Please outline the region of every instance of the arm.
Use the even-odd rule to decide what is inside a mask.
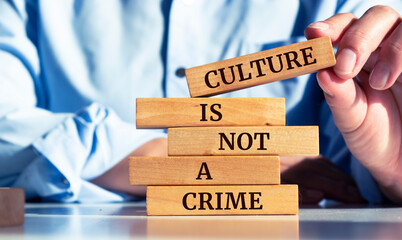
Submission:
[[[401,15],[391,8],[383,6],[377,6],[368,10],[359,20],[351,14],[338,14],[324,21],[310,25],[305,32],[308,38],[330,35],[334,45],[338,47],[337,56],[337,64],[333,68],[320,71],[317,76],[320,85],[333,114],[335,122],[342,134],[348,147],[352,153],[370,172],[388,198],[397,203],[402,203],[402,114],[402,80],[401,76],[402,66],[402,53],[401,49],[402,35]]]
[[[74,114],[54,113],[43,108],[42,101],[46,95],[44,88],[40,88],[40,62],[35,46],[27,34],[26,25],[28,21],[25,11],[25,6],[7,1],[0,1],[0,154],[0,186],[21,187],[25,189],[27,198],[39,197],[46,200],[67,202],[76,201],[95,201],[122,200],[122,197],[106,190],[89,181],[98,177],[118,163],[132,151],[146,142],[165,135],[161,133],[136,130],[135,125],[124,122],[112,111],[95,103]]]
[[[128,182],[129,176],[129,156],[128,156],[109,170],[100,176],[90,181],[91,182],[106,189],[119,192],[124,192],[133,195],[141,196],[145,196],[146,190],[146,186],[130,186]],[[167,138],[157,138],[146,143],[141,146],[131,153],[130,156],[167,156]]]

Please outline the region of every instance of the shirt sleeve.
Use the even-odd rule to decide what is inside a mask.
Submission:
[[[25,9],[23,2],[0,1],[0,167],[0,186],[24,187],[28,199],[39,197],[44,200],[68,202],[77,201],[83,202],[92,201],[120,201],[125,199],[124,195],[114,193],[101,188],[89,181],[100,175],[112,167],[135,149],[151,139],[166,136],[163,132],[147,130],[137,130],[134,124],[122,121],[113,111],[99,104],[95,103],[74,114],[66,113],[53,113],[41,107],[45,97],[44,91],[45,87],[40,85],[40,63],[35,46],[27,35],[25,28],[27,18],[21,9]]]
[[[33,141],[28,148],[35,152],[35,156],[23,169],[12,186],[24,188],[28,197],[34,197],[39,196],[45,200],[70,202],[75,201],[85,202],[90,201],[120,201],[126,198],[122,195],[114,194],[98,187],[88,181],[105,172],[116,164],[138,147],[153,138],[166,136],[161,132],[146,130],[137,130],[134,125],[121,121],[114,112],[98,104],[94,103],[76,114],[68,117],[41,136]]]

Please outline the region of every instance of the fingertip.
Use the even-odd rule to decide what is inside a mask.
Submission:
[[[320,202],[324,197],[324,193],[322,191],[311,189],[301,189],[300,195],[300,199],[302,204],[316,204]]]
[[[342,49],[338,49],[338,53],[336,57],[336,65],[333,67],[334,71],[338,77],[344,79],[348,79],[354,77],[353,74],[357,60],[357,55],[354,50],[353,50],[349,48],[344,48]]]
[[[322,21],[318,22],[311,23],[305,30],[304,33],[307,39],[310,39],[317,38],[329,35],[330,30],[330,26],[326,23]]]
[[[375,65],[370,75],[369,80],[370,85],[373,89],[380,90],[384,90],[388,84],[390,75],[390,69],[387,63],[383,62],[384,61],[380,61],[375,64]]]

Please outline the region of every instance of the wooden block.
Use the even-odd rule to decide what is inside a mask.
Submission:
[[[286,156],[295,155],[319,155],[319,147],[318,126],[266,126],[264,127],[225,127],[171,128],[168,129],[168,156],[214,155],[282,155]]]
[[[130,157],[129,170],[130,178],[130,184],[135,185],[230,185],[273,184],[280,184],[280,165],[278,156],[192,156],[190,157]]]
[[[298,185],[233,185],[231,186],[147,186],[147,215],[240,215],[281,214],[298,214]]]
[[[330,67],[335,65],[336,61],[334,55],[330,37],[324,37],[276,48],[221,61],[187,69],[185,71],[191,97],[210,96],[250,87],[262,84],[290,78],[309,73],[315,72],[321,69]]]
[[[285,98],[137,98],[136,119],[137,128],[158,128],[200,126],[257,126],[274,125],[281,126],[285,125]]]
[[[11,226],[22,225],[24,222],[24,214],[25,210],[24,207],[25,199],[24,190],[19,188],[0,188],[0,227]]]

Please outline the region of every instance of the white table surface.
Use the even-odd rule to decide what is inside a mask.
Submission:
[[[26,204],[25,224],[21,226],[0,228],[0,239],[38,239],[42,240],[51,239],[67,239],[71,240],[82,239],[351,239],[402,239],[402,207],[337,206],[330,208],[301,208],[299,214],[295,216],[168,216],[161,217],[157,216],[146,217],[145,209],[145,202],[137,203],[85,204],[46,204],[42,203]]]

